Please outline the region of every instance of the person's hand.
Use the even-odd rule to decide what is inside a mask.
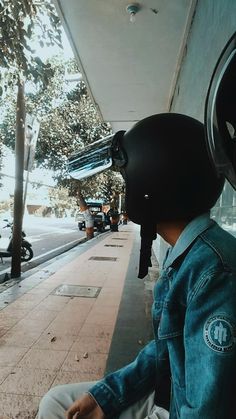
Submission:
[[[90,394],[84,394],[81,398],[75,401],[66,412],[66,419],[80,419],[78,418],[85,419],[105,419],[105,416],[102,410]]]

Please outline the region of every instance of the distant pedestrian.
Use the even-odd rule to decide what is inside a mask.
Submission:
[[[111,231],[116,232],[118,231],[118,227],[120,216],[119,218],[119,213],[117,207],[112,207],[108,212],[109,217],[110,215],[110,227]]]
[[[80,208],[80,210],[83,214],[83,215],[85,222],[86,235],[88,240],[94,237],[94,218],[91,212],[88,207],[84,198],[81,191],[80,186],[78,186],[77,193],[77,203]]]

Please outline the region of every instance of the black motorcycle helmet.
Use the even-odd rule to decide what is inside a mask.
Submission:
[[[151,116],[140,121],[127,132],[122,131],[117,133],[114,138],[114,164],[119,165],[118,155],[122,155],[123,166],[121,170],[126,184],[126,210],[130,219],[135,223],[140,224],[142,240],[139,277],[143,278],[147,273],[150,262],[152,240],[156,238],[156,225],[161,222],[182,220],[189,221],[198,215],[210,210],[216,202],[223,188],[224,177],[217,174],[208,154],[203,124],[192,118],[181,114],[168,113]]]

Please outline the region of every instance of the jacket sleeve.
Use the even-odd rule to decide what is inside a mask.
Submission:
[[[115,418],[117,414],[146,395],[154,391],[155,386],[156,366],[156,345],[154,340],[147,344],[132,363],[117,371],[108,375],[102,380],[95,384],[88,392],[93,396],[104,412],[107,418]]]
[[[177,406],[177,410],[181,419],[225,419],[223,418],[232,419],[236,417],[236,350],[235,346],[236,318],[236,277],[235,273],[224,271],[220,273],[212,273],[206,277],[202,277],[198,282],[189,299],[186,313],[184,334],[185,356],[185,373],[186,401],[181,406]]]

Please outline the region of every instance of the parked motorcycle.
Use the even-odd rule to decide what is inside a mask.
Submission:
[[[21,260],[22,262],[32,260],[33,256],[32,244],[28,242],[25,238],[26,234],[22,230],[22,234],[21,253]],[[11,234],[9,238],[9,243],[7,249],[0,249],[0,258],[3,263],[3,258],[10,257],[12,257],[12,239],[13,227],[13,223],[8,221],[9,220],[2,220],[7,223],[3,228],[10,228],[11,230]]]

